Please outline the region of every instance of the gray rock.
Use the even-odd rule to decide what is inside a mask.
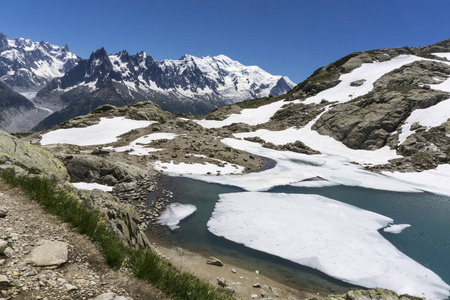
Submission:
[[[212,256],[207,260],[207,264],[212,265],[218,266],[222,267],[223,265],[223,264],[221,260]]]
[[[8,247],[3,251],[3,255],[4,254],[9,258],[13,257],[15,253],[15,252],[12,248]]]
[[[65,287],[68,292],[69,290],[69,292],[77,289],[77,287],[71,284],[68,284],[68,283],[63,286]]]
[[[4,207],[0,207],[0,218],[2,218],[6,217],[7,213],[8,213],[8,209]]]
[[[222,287],[227,287],[227,284],[225,278],[218,278],[217,281],[218,281],[218,285]]]
[[[133,299],[128,297],[118,296],[117,294],[113,293],[105,293],[91,299],[92,300],[133,300]]]
[[[350,83],[350,86],[354,87],[358,87],[363,85],[366,80],[364,79],[360,79],[362,80],[357,80]]]
[[[10,282],[7,276],[5,275],[0,275],[0,287],[6,287],[10,285]]]
[[[67,262],[68,258],[68,247],[67,243],[56,241],[45,241],[44,244],[33,249],[30,254],[28,259],[34,266],[45,267],[57,267]]]
[[[5,241],[1,239],[0,240],[0,254],[2,254],[8,246],[8,243]]]

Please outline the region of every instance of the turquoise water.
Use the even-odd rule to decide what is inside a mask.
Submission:
[[[272,189],[268,192],[306,194],[317,194],[350,204],[394,219],[395,224],[412,224],[400,234],[387,233],[380,231],[382,235],[400,250],[407,255],[438,274],[446,282],[450,284],[450,198],[428,193],[399,193],[354,187],[338,186],[318,188],[303,188],[287,186],[280,186]],[[242,265],[276,274],[278,279],[293,286],[301,286],[312,291],[324,290],[334,292],[346,291],[350,285],[332,278],[320,272],[262,252],[256,251],[214,235],[208,231],[206,225],[214,209],[219,194],[244,191],[236,187],[213,184],[182,177],[172,177],[164,176],[162,180],[162,185],[174,192],[174,201],[185,204],[194,204],[198,210],[192,215],[181,221],[179,229],[171,232],[171,237],[181,246],[195,249],[209,255],[221,255],[234,259]]]

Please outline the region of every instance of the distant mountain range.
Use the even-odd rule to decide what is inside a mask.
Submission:
[[[198,58],[187,54],[178,60],[166,60],[158,62],[144,52],[130,56],[125,50],[112,56],[103,48],[92,53],[89,59],[81,59],[70,51],[68,47],[60,47],[44,42],[36,42],[20,38],[12,40],[0,33],[0,79],[13,90],[29,98],[37,108],[41,122],[34,127],[35,131],[45,129],[79,115],[85,114],[103,104],[124,105],[139,101],[151,100],[169,112],[203,114],[222,106],[253,98],[283,95],[296,85],[287,77],[271,75],[257,66],[246,66],[223,55]],[[21,130],[31,130],[26,126],[19,126]],[[48,117],[42,120],[49,112],[53,112]],[[45,114],[41,108],[47,109]],[[16,117],[18,123],[21,117]]]
[[[12,40],[0,32],[0,80],[16,91],[32,92],[37,91],[42,88],[55,78],[63,76],[68,71],[74,67],[80,59],[77,55],[73,54],[67,46],[63,47],[56,46],[46,42],[34,42],[28,39],[19,38]]]

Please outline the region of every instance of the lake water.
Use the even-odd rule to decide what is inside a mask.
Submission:
[[[317,194],[381,214],[394,219],[395,224],[410,224],[411,226],[399,234],[388,233],[380,231],[382,235],[402,252],[439,275],[446,282],[450,284],[450,198],[429,193],[404,193],[390,192],[356,187],[338,186],[315,188],[303,188],[287,186],[278,186],[268,191],[279,193]],[[209,232],[206,225],[210,218],[220,194],[225,193],[242,192],[240,188],[204,182],[182,177],[175,177],[163,176],[161,186],[170,189],[174,194],[174,201],[184,204],[194,204],[197,208],[197,212],[180,222],[180,228],[171,232],[171,237],[182,247],[191,248],[209,255],[214,255],[228,258],[245,267],[258,269],[262,272],[269,273],[284,283],[296,287],[300,286],[305,290],[313,292],[345,292],[351,285],[334,279],[318,271],[262,252],[256,251],[214,235]]]

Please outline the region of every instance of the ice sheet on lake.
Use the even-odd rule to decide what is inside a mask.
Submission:
[[[356,165],[345,159],[340,157],[323,155],[308,155],[286,151],[278,151],[262,147],[260,144],[243,140],[229,139],[225,139],[221,141],[231,147],[245,151],[253,154],[271,158],[277,162],[276,166],[269,170],[241,175],[218,176],[188,176],[193,178],[209,182],[213,182],[238,186],[249,191],[263,191],[279,185],[298,185],[307,180],[319,178],[330,183],[384,190],[404,192],[420,192],[409,184],[398,181],[388,177],[363,170]]]
[[[392,224],[385,228],[383,228],[384,233],[385,232],[387,232],[397,234],[401,233],[404,229],[409,227],[412,225],[408,224]]]
[[[86,127],[80,128],[58,129],[42,135],[41,145],[58,144],[69,144],[82,146],[99,145],[116,142],[119,136],[134,129],[146,127],[157,122],[153,121],[147,121],[126,119],[125,117],[116,117],[112,118],[100,118],[100,122],[98,124]]]
[[[331,276],[348,282],[366,287],[381,287],[395,290],[401,294],[405,293],[429,299],[443,299],[448,297],[450,286],[444,282],[433,272],[406,256],[398,250],[377,231],[394,221],[390,218],[327,198],[316,195],[306,195],[245,192],[245,193],[222,194],[207,225],[210,232],[245,246],[275,255],[322,271]]]
[[[159,224],[167,226],[172,230],[179,228],[179,222],[195,212],[197,210],[196,206],[188,204],[172,203],[167,207],[164,211],[157,219]]]
[[[72,183],[72,185],[79,189],[90,190],[98,189],[104,191],[109,192],[113,190],[113,187],[96,183],[76,182],[78,183]]]

